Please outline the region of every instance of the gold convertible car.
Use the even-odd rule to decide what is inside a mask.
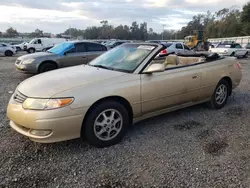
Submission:
[[[230,57],[221,57],[216,54],[211,54],[204,57],[180,57],[173,55],[161,58],[158,54],[165,48],[160,44],[132,43],[127,43],[113,49],[103,54],[86,65],[82,65],[48,72],[30,78],[21,83],[16,89],[9,102],[7,114],[10,120],[10,125],[13,129],[22,134],[37,142],[46,143],[56,142],[81,137],[87,140],[89,143],[98,147],[106,147],[118,143],[122,138],[131,124],[140,120],[168,112],[200,103],[208,102],[213,108],[218,109],[223,107],[226,103],[233,90],[241,81],[241,67],[236,58]]]

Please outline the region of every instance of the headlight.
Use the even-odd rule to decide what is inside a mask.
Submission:
[[[34,61],[36,60],[34,59],[28,59],[23,61],[22,60],[21,64],[30,64]]]
[[[50,99],[42,99],[32,98],[28,98],[24,101],[23,106],[24,109],[39,110],[46,110],[60,108],[69,105],[73,102],[74,98],[68,98]]]

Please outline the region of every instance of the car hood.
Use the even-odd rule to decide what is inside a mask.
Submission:
[[[58,55],[52,53],[44,52],[38,52],[36,53],[24,55],[18,58],[18,60],[22,60],[33,59],[44,58],[57,57]]]
[[[17,90],[23,94],[29,97],[45,98],[49,98],[64,91],[70,90],[70,89],[83,86],[90,83],[97,82],[121,76],[127,74],[127,73],[120,72],[88,66],[89,65],[79,65],[81,66],[76,66],[68,68],[65,68],[49,72],[34,76],[28,79],[23,82],[18,86]]]

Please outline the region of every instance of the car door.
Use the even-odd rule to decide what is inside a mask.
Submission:
[[[91,61],[106,51],[107,51],[106,47],[102,45],[94,43],[85,43],[86,53],[87,58],[87,62],[90,62]]]
[[[194,51],[189,48],[189,47],[184,44],[183,43],[184,49],[184,54],[186,55],[190,55],[194,54]]]
[[[43,47],[43,44],[41,39],[37,39],[36,43],[35,44],[36,51],[42,51]]]
[[[181,67],[176,68],[168,69],[163,72],[156,73],[150,74],[141,74],[141,81],[142,113],[145,114],[159,110],[173,107],[186,104],[191,104],[199,100],[200,94],[201,75],[201,71],[198,65],[193,66]]]
[[[184,49],[182,44],[180,43],[176,43],[175,46],[176,52],[174,53],[179,54],[184,54]]]
[[[84,64],[88,63],[87,62],[87,57],[85,49],[84,43],[77,43],[76,45],[75,43],[75,48],[72,49],[67,52],[66,52],[64,56],[60,57],[60,59],[58,60],[62,68],[63,67],[74,66]]]

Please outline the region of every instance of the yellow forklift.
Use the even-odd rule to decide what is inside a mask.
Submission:
[[[209,48],[209,42],[207,42],[207,41],[204,37],[204,31],[202,31],[194,30],[192,35],[188,36],[187,35],[184,39],[184,43],[190,48],[196,51],[207,51]]]

